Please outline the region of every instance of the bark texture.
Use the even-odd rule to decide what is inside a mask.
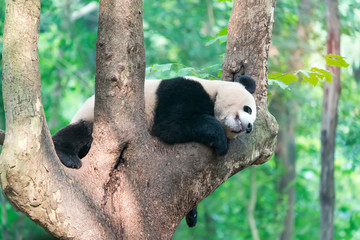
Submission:
[[[266,108],[268,91],[267,75],[268,69],[268,52],[272,35],[272,31],[274,19],[275,0],[262,0],[258,1],[252,0],[234,1],[234,3],[228,27],[228,39],[226,49],[226,56],[222,68],[223,72],[222,79],[226,81],[233,81],[235,75],[239,74],[241,75],[245,74],[251,76],[257,81],[256,98],[257,105],[261,108]]]
[[[320,239],[325,240],[332,240],[334,233],[333,219],[334,215],[335,194],[334,183],[334,160],[335,144],[336,130],[338,115],[337,110],[341,90],[340,71],[340,67],[331,66],[327,66],[327,69],[333,73],[333,80],[332,84],[327,82],[324,85],[324,91],[322,111],[321,145],[321,179],[320,192],[321,214],[321,232]],[[340,55],[340,24],[337,0],[325,0],[326,6],[327,29],[328,33],[327,38],[327,50],[328,54],[335,54]]]
[[[170,239],[182,218],[195,206],[232,175],[251,165],[265,163],[273,153],[277,132],[277,122],[268,112],[265,104],[259,104],[258,116],[252,133],[230,142],[230,152],[224,157],[217,157],[211,149],[198,143],[180,144],[169,146],[150,136],[145,123],[143,86],[145,66],[144,47],[142,29],[142,0],[100,0],[99,29],[97,48],[96,91],[94,139],[90,152],[83,160],[83,165],[79,170],[65,168],[56,156],[45,120],[40,95],[40,77],[38,69],[37,43],[40,11],[40,0],[34,1],[19,0],[6,2],[6,8],[3,61],[4,77],[4,98],[6,113],[7,133],[0,161],[1,184],[6,196],[11,203],[55,236],[64,239]],[[272,26],[274,2],[252,2],[248,12],[263,10],[262,21],[256,22],[249,18],[257,16],[249,14],[246,19],[250,24],[244,30],[249,28],[263,34],[258,36],[259,40],[247,42],[247,48],[253,49],[250,59],[259,55],[256,62],[250,61],[245,73],[257,77],[258,88],[257,97],[258,102],[266,103],[267,91],[267,56]],[[236,27],[243,23],[234,21],[231,28],[242,34]],[[270,25],[264,28],[263,21],[267,16]],[[229,42],[239,35],[229,36]],[[233,62],[232,57],[227,57],[227,61]],[[232,14],[238,14],[239,8]],[[268,41],[263,42],[263,35]]]

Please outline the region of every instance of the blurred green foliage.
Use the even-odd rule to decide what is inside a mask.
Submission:
[[[298,80],[312,73],[314,69],[324,69],[326,63],[324,59],[326,38],[324,4],[311,0],[278,0],[277,5],[274,29],[269,61],[269,74],[298,72],[297,77],[284,91],[274,83],[270,88],[272,95],[269,100],[270,109],[274,98],[281,98],[283,106],[292,109],[290,117],[296,121],[296,178],[294,182],[296,193],[294,239],[317,239],[319,235],[319,222],[320,134],[321,123],[322,81],[315,87],[308,84],[299,84]],[[66,125],[82,102],[94,92],[95,58],[95,49],[97,33],[98,2],[89,0],[56,0],[42,2],[42,11],[40,28],[39,49],[43,102],[49,128],[53,133]],[[232,1],[220,0],[177,0],[153,1],[145,0],[144,5],[144,30],[147,67],[146,78],[167,78],[175,76],[194,75],[210,79],[219,78],[225,47],[227,24],[231,10]],[[342,26],[343,40],[342,54],[351,66],[342,71],[342,91],[339,107],[339,117],[337,131],[335,161],[336,195],[335,218],[335,239],[360,239],[360,195],[356,193],[360,182],[360,119],[359,115],[360,89],[359,81],[354,80],[360,67],[360,46],[355,44],[360,36],[360,1],[343,0],[339,6]],[[250,168],[232,177],[199,205],[198,225],[190,230],[183,221],[179,226],[173,239],[252,239],[247,216],[247,209],[250,197]],[[287,208],[286,197],[278,195],[277,186],[282,169],[276,166],[277,159],[273,158],[267,163],[256,167],[257,201],[254,215],[259,233],[261,239],[278,239],[283,229],[283,221]],[[1,205],[0,212],[1,240],[16,239],[52,239],[44,231],[21,214],[15,211],[4,198],[0,195]],[[0,50],[2,54],[2,40],[5,4],[3,0],[0,6]],[[4,114],[2,96],[0,96],[0,127],[4,130]]]

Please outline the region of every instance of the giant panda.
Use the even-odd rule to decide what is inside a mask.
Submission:
[[[148,128],[151,134],[166,143],[171,144],[190,142],[198,142],[212,147],[219,156],[225,155],[228,150],[228,139],[232,139],[243,132],[250,133],[256,118],[256,104],[253,96],[256,86],[255,82],[251,77],[243,75],[233,82],[214,80],[206,80],[194,77],[181,77],[164,80],[145,80],[145,109]],[[72,119],[71,124],[60,130],[52,137],[56,151],[62,163],[69,168],[81,168],[81,163],[80,159],[86,155],[92,142],[92,125],[94,118],[94,95],[85,102]]]
[[[255,91],[256,87],[255,81],[251,77],[243,75],[233,82],[214,80],[206,80],[194,77],[181,77],[164,80],[145,80],[145,107],[147,126],[151,134],[167,144],[172,144],[190,142],[196,142],[204,144],[214,149],[217,155],[222,156],[228,152],[228,139],[232,139],[241,133],[251,133],[256,116],[256,103],[252,95]],[[53,137],[54,146],[57,154],[62,163],[69,168],[80,168],[82,164],[80,159],[86,155],[90,148],[92,140],[92,133],[94,117],[94,96],[91,96],[83,105],[75,115],[70,124],[56,133]],[[197,211],[195,207],[186,217],[187,223],[191,227],[196,224]]]

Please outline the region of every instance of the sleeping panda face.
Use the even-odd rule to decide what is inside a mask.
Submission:
[[[254,122],[256,118],[256,104],[254,98],[251,93],[246,90],[244,86],[238,83],[229,83],[218,89],[215,102],[215,118],[220,121],[224,128],[227,138],[231,139],[234,138],[241,133],[250,133],[252,130]]]

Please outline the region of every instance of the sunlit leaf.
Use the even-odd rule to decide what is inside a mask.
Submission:
[[[221,29],[217,35],[220,37],[221,36],[226,36],[227,34],[228,27],[223,28],[222,31]]]
[[[332,74],[328,71],[323,69],[315,68],[316,67],[312,68],[311,69],[312,72],[317,72],[318,74],[322,74],[323,76],[323,80],[325,80],[331,83],[332,83]]]
[[[279,73],[275,73],[273,74],[269,74],[268,77],[270,79],[281,81],[281,82],[286,84],[287,85],[288,85],[293,82],[296,82],[297,80],[297,76],[293,74],[285,74]]]
[[[310,72],[307,70],[299,69],[301,70],[298,70],[295,74],[301,73],[302,74],[306,76],[306,77],[310,77]]]
[[[284,90],[288,88],[288,85],[278,80],[269,79],[268,82],[269,86],[271,86],[275,84],[277,84],[280,88]]]
[[[314,67],[310,71],[302,70],[297,72],[299,72],[305,75],[303,77],[303,82],[306,82],[311,84],[314,86],[316,86],[317,85],[319,81],[327,81],[331,83],[332,81],[332,76],[330,72],[323,69],[316,68]]]
[[[349,65],[345,60],[345,58],[339,55],[331,54],[329,54],[325,56],[326,62],[327,65],[341,67],[348,67]]]
[[[275,79],[280,76],[284,74],[283,73],[277,72],[278,73],[268,74],[268,79]]]
[[[217,41],[219,41],[220,44],[225,43],[226,43],[227,39],[227,30],[228,28],[226,27],[224,28],[218,32],[217,36],[213,38],[209,39],[211,40],[209,41],[204,45],[208,46],[213,44]]]

